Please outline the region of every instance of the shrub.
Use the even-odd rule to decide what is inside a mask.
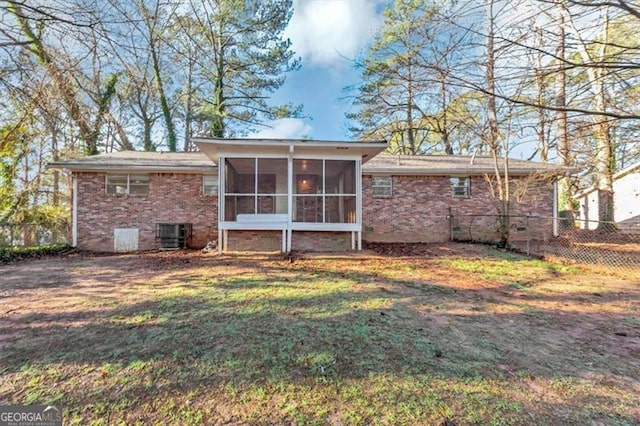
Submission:
[[[64,254],[72,250],[72,248],[65,244],[52,244],[48,245],[28,247],[0,247],[0,263],[9,263],[7,262],[17,261],[29,258],[38,258],[46,256],[51,256]]]

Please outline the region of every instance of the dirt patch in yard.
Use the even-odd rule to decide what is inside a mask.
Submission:
[[[404,246],[367,246],[373,251],[357,255],[300,255],[290,260],[276,255],[238,254],[221,256],[192,251],[160,252],[108,256],[76,254],[61,258],[31,260],[0,267],[0,404],[61,404],[70,423],[109,422],[187,424],[435,424],[446,419],[459,424],[602,423],[631,424],[640,422],[640,281],[634,274],[614,274],[526,258],[480,245],[444,244]]]
[[[484,256],[487,246],[480,244],[439,243],[432,244],[418,243],[365,243],[364,248],[385,256],[400,257],[432,257],[455,256]]]

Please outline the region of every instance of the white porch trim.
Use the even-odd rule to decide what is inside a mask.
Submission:
[[[293,165],[294,147],[293,145],[289,145],[287,160],[287,194],[288,216],[286,235],[285,253],[290,253],[292,250],[292,229],[293,207]]]
[[[228,250],[228,231],[244,230],[251,231],[282,231],[282,252],[292,251],[292,236],[294,231],[327,232],[351,232],[351,248],[360,250],[362,246],[362,210],[363,206],[362,181],[362,163],[372,158],[388,145],[383,141],[367,143],[355,142],[289,140],[236,140],[193,138],[194,141],[202,151],[218,164],[219,185],[218,202],[218,219],[219,251]],[[322,209],[322,222],[294,222],[294,215],[294,160],[323,160],[322,171],[323,179],[326,174],[326,160],[340,160],[353,161],[355,166],[355,223],[325,223],[326,211]],[[226,183],[225,178],[226,160],[232,158],[251,158],[256,159],[254,175],[259,176],[258,163],[260,159],[286,159],[287,169],[287,209],[286,218],[264,218],[259,215],[245,215],[242,220],[226,221],[225,212]],[[256,178],[254,192],[258,195],[258,182]],[[256,196],[254,210],[257,211],[258,200]],[[352,196],[354,194],[336,194]],[[324,200],[327,194],[322,194]],[[283,193],[278,195],[285,197]]]

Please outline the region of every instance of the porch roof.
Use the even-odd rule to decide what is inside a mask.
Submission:
[[[258,151],[263,153],[287,155],[291,150],[294,154],[311,155],[356,155],[362,158],[364,164],[389,146],[385,140],[361,142],[357,141],[340,141],[293,139],[233,139],[211,138],[192,138],[191,140],[212,160],[217,163],[220,155],[232,153],[237,154],[254,154]]]

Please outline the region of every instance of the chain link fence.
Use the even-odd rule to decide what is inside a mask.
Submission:
[[[50,224],[34,223],[0,223],[0,247],[29,247],[53,244],[70,244],[70,225],[66,222]]]
[[[615,223],[568,219],[564,218],[557,219],[554,233],[554,218],[526,215],[476,215],[450,214],[450,233],[452,241],[478,242],[496,244],[506,243],[509,247],[526,254],[592,265],[600,265],[616,269],[633,270],[640,270],[640,232],[618,227]]]

